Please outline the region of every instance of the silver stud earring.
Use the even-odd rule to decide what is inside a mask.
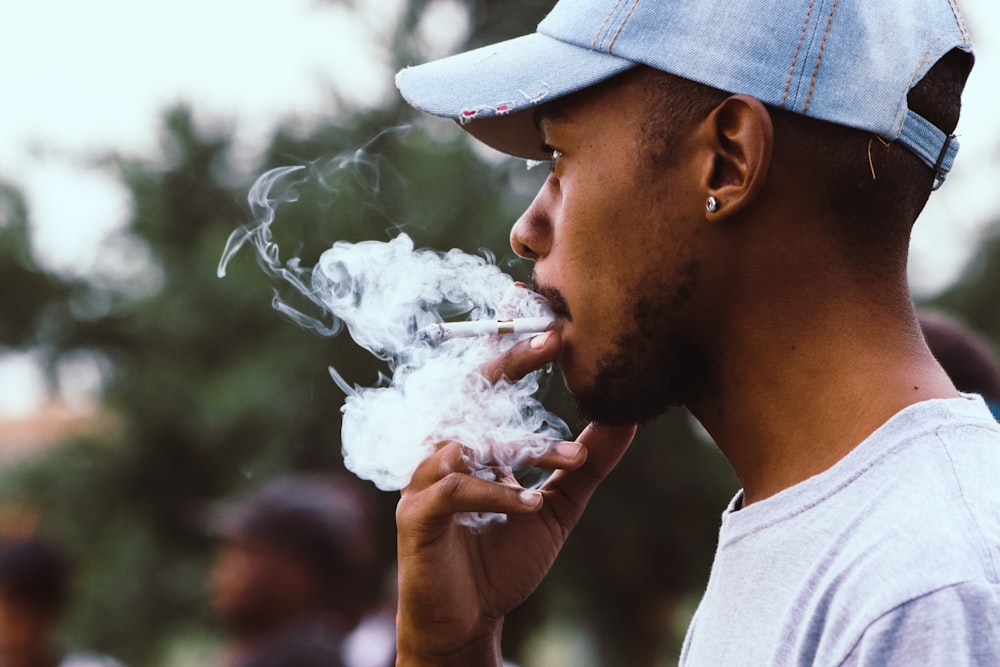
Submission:
[[[713,196],[709,196],[706,202],[706,207],[707,211],[712,212],[716,212],[720,207],[720,203],[717,198]]]

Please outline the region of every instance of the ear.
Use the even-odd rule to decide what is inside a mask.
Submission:
[[[724,101],[712,111],[699,128],[699,133],[711,155],[711,160],[707,163],[702,184],[705,189],[705,198],[714,197],[718,204],[717,211],[706,210],[706,217],[713,220],[723,219],[741,211],[757,198],[767,178],[773,151],[773,126],[769,112],[759,100],[745,95],[734,95]]]

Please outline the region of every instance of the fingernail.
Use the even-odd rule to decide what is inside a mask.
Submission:
[[[519,495],[521,502],[528,507],[534,507],[539,505],[542,501],[542,497],[540,492],[533,490],[524,490]]]
[[[533,337],[530,341],[530,347],[534,349],[538,350],[542,349],[545,345],[548,339],[552,333],[551,331],[547,331]]]
[[[561,456],[571,459],[576,458],[580,451],[580,445],[574,442],[565,441],[558,443],[555,447],[555,451]]]
[[[516,281],[512,284],[516,287],[523,288],[528,288],[527,284],[521,281]]]

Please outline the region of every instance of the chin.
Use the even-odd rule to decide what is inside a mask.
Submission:
[[[594,382],[594,371],[586,369],[584,364],[580,364],[580,358],[573,353],[573,344],[564,337],[562,350],[556,362],[566,387],[574,397],[580,392],[585,391]]]
[[[560,370],[562,373],[564,384],[575,401],[578,395],[585,393],[588,387],[588,383],[582,378],[576,375],[567,372],[564,366],[560,365]]]
[[[572,385],[567,378],[567,384],[573,396],[578,413],[586,420],[607,425],[625,425],[645,423],[659,417],[673,407],[682,405],[694,389],[689,379],[693,377],[701,377],[697,371],[703,371],[706,365],[693,361],[700,357],[692,347],[683,345],[678,340],[666,345],[643,347],[623,343],[598,363],[596,371],[585,380],[576,380]]]
[[[574,395],[576,409],[579,415],[587,421],[609,426],[620,426],[645,423],[659,417],[672,407],[680,405],[680,401],[663,399],[660,397],[648,395],[631,397],[594,390],[586,390]]]

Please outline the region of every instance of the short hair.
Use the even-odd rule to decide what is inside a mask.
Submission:
[[[775,145],[797,160],[796,168],[825,184],[815,195],[836,214],[837,226],[830,234],[840,243],[844,256],[855,258],[867,269],[882,267],[893,270],[905,269],[909,235],[913,223],[927,201],[936,175],[909,149],[898,143],[889,143],[868,132],[839,125],[769,106],[774,128]],[[730,93],[647,67],[640,67],[635,75],[642,78],[648,106],[643,130],[653,168],[660,169],[674,161],[676,140],[704,118]],[[947,133],[953,132],[959,119],[962,91],[972,63],[970,55],[955,48],[940,59],[908,94],[908,107]]]
[[[249,541],[268,546],[295,559],[316,576],[321,598],[332,604],[343,604],[346,599],[363,606],[375,581],[376,538],[374,534],[371,500],[366,488],[347,478],[303,475],[276,479],[260,489],[217,526],[222,537],[237,541]]]
[[[713,109],[730,96],[730,94],[706,85],[646,66],[641,65],[623,76],[636,76],[647,108],[641,127],[642,136],[646,149],[646,155],[655,174],[673,164],[678,158],[677,144],[681,137],[709,114]]]
[[[815,194],[835,213],[836,227],[830,231],[846,257],[853,258],[867,271],[905,271],[908,246],[913,223],[927,202],[936,176],[932,169],[902,144],[886,142],[870,132],[846,127],[776,109],[772,111],[776,142],[784,142],[786,149],[798,158],[796,168],[808,172],[826,185]],[[910,108],[950,135],[959,121],[962,91],[971,66],[971,56],[955,48],[939,60],[911,90],[907,99]]]
[[[71,566],[68,556],[53,543],[41,538],[23,538],[6,543],[0,550],[0,595],[20,603],[29,604],[40,610],[55,613],[61,612],[68,603],[71,573]]]

